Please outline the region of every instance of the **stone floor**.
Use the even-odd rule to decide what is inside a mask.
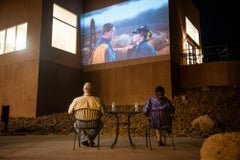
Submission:
[[[73,149],[73,134],[68,135],[16,135],[8,136],[4,135],[0,136],[0,159],[3,160],[63,160],[72,160],[76,159],[85,160],[114,160],[144,160],[149,159],[154,160],[158,159],[167,160],[200,160],[200,149],[202,144],[204,140],[203,138],[180,138],[178,137],[174,139],[176,148],[174,151],[171,143],[171,139],[167,139],[167,146],[161,147],[157,146],[157,144],[154,138],[152,140],[152,145],[153,149],[146,148],[145,139],[144,137],[134,137],[132,138],[135,144],[135,150],[130,145],[127,137],[120,136],[116,145],[115,148],[111,149],[111,145],[115,137],[109,136],[102,136],[100,141],[101,145],[99,150],[95,147],[89,147],[81,146],[81,148],[76,147],[75,152]]]

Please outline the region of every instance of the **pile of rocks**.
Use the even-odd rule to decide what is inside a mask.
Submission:
[[[234,86],[229,87],[208,87],[198,88],[181,92],[172,99],[172,104],[176,107],[176,111],[174,116],[173,129],[173,134],[178,137],[207,137],[215,133],[218,133],[232,131],[240,131],[240,117],[239,119],[240,111],[240,91],[238,87]],[[74,117],[65,113],[55,113],[57,114],[46,115],[35,118],[10,118],[8,125],[8,130],[13,133],[36,134],[68,134],[73,133],[73,127]],[[131,121],[131,130],[132,136],[145,136],[145,126],[147,122],[147,118],[142,113],[132,116]],[[215,123],[214,128],[209,130],[202,130],[197,126],[194,127],[190,125],[194,119],[203,115],[208,115]],[[102,135],[115,135],[115,119],[114,115],[106,114],[102,117],[105,125],[102,131]],[[120,126],[120,135],[127,136],[127,126]],[[122,106],[122,108],[127,109],[132,109],[132,106]],[[127,121],[127,117],[125,116],[120,117],[123,121]],[[4,123],[0,123],[1,130],[4,128]],[[110,106],[107,106],[107,109],[110,109]]]

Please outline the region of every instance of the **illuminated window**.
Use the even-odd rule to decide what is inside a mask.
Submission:
[[[52,47],[53,47],[72,53],[76,54],[77,34],[77,16],[71,12],[55,4],[54,3],[53,12],[53,20],[52,43]]]
[[[0,32],[0,55],[3,54],[12,52],[21,50],[26,49],[27,31],[27,23],[25,23],[5,29],[1,31]]]
[[[185,17],[186,27],[186,32],[199,46],[199,32],[195,27],[190,21],[187,17]]]
[[[0,55],[4,53],[5,39],[5,34],[6,30],[2,30],[1,32],[0,30]]]
[[[17,28],[16,43],[16,50],[21,50],[26,48],[27,31],[27,23],[23,23],[25,24],[18,25]]]
[[[6,34],[5,50],[4,52],[6,53],[13,52],[15,48],[15,43],[16,27],[10,27],[12,28],[8,28]]]
[[[199,32],[196,28],[186,16],[185,18],[186,28],[186,32],[187,36],[184,37],[184,45],[183,45],[185,52],[186,64],[190,65],[193,64],[197,64],[202,63],[202,56],[200,52],[199,45]]]
[[[185,44],[184,49],[185,47],[186,60],[186,64],[189,65],[194,64],[198,64],[202,63],[202,55],[200,54],[200,50],[196,47],[192,45],[188,42],[186,40]]]

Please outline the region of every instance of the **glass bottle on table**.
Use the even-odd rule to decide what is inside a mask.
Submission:
[[[114,102],[112,104],[112,111],[115,112],[116,110],[116,106]]]
[[[135,112],[138,112],[139,111],[138,104],[136,101],[134,107]]]

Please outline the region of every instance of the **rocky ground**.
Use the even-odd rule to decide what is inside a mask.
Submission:
[[[240,131],[240,88],[236,86],[232,86],[228,87],[206,87],[183,91],[173,98],[172,101],[173,105],[177,108],[174,117],[173,128],[173,132],[174,136],[181,137],[207,137],[215,133],[219,133],[229,131]],[[8,130],[10,133],[29,134],[45,134],[43,135],[52,134],[68,134],[73,133],[73,127],[74,117],[69,115],[66,113],[55,113],[57,114],[46,115],[35,118],[10,118],[8,125]],[[131,132],[133,136],[145,136],[145,132],[144,128],[147,121],[146,117],[142,113],[132,116]],[[215,128],[211,130],[207,131],[201,131],[199,127],[192,127],[191,122],[196,118],[202,115],[207,115],[215,121]],[[115,121],[114,116],[109,114],[105,114],[103,118],[105,125],[102,131],[102,135],[115,135]],[[127,126],[120,126],[120,135],[127,136]],[[132,109],[133,106],[123,106],[120,108],[128,109]],[[1,131],[4,127],[4,123],[0,123]],[[124,116],[120,117],[123,121],[128,118]],[[107,107],[110,109],[110,106]]]

